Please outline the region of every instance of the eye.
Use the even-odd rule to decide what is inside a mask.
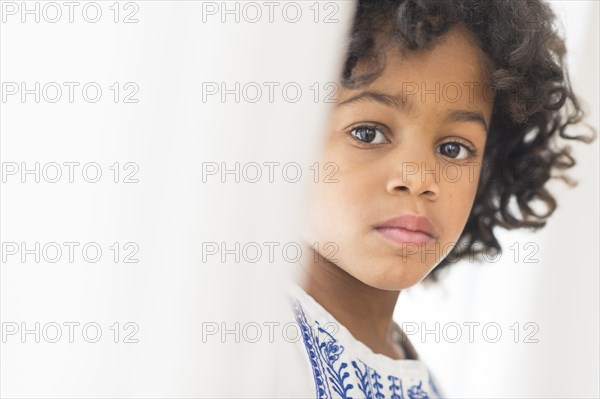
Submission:
[[[381,127],[374,125],[362,125],[354,127],[350,130],[350,134],[354,139],[359,141],[362,144],[383,144],[388,143],[387,137],[385,135]]]
[[[448,142],[444,143],[439,146],[441,154],[445,156],[453,159],[462,160],[477,156],[478,152],[474,148],[467,144],[461,142],[457,140],[453,140]]]

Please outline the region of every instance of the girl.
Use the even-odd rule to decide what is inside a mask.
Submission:
[[[442,396],[438,385],[392,317],[400,292],[422,281],[437,281],[440,271],[463,257],[477,255],[490,248],[502,251],[492,228],[541,228],[557,206],[545,186],[555,169],[567,169],[575,163],[567,148],[557,146],[560,140],[592,141],[594,137],[568,136],[565,129],[582,121],[583,114],[564,68],[565,45],[554,29],[555,15],[543,0],[365,0],[358,3],[336,103],[331,112],[321,163],[337,164],[336,182],[315,184],[310,220],[312,229],[308,242],[321,244],[290,288],[292,311],[302,332],[308,391],[317,397],[422,398]],[[532,204],[536,199],[547,206],[545,214],[533,209]],[[512,199],[517,204],[520,216],[509,205]]]

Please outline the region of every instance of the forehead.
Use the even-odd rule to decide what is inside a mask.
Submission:
[[[385,52],[385,68],[380,76],[368,85],[354,90],[341,90],[341,102],[365,90],[371,90],[384,92],[400,97],[408,108],[415,102],[466,104],[488,103],[493,100],[493,91],[490,87],[488,73],[492,66],[491,62],[484,52],[479,47],[472,35],[466,28],[459,24],[450,29],[433,47],[425,50],[400,50],[397,45],[390,45]]]

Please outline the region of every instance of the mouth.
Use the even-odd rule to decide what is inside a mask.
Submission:
[[[414,231],[399,227],[377,227],[376,229],[381,235],[387,239],[399,244],[408,243],[412,243],[418,245],[424,245],[434,241],[434,237],[430,235],[420,231]]]
[[[435,229],[433,225],[426,216],[422,215],[409,214],[406,214],[396,217],[373,227],[385,238],[399,244],[406,243],[412,243],[418,245],[423,245],[433,241],[437,238],[434,233]]]

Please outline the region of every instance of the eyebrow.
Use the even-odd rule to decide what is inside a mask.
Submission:
[[[406,99],[402,94],[394,96],[375,91],[363,91],[343,101],[337,106],[347,105],[364,101],[370,101],[380,103],[387,106],[391,106],[408,113],[412,107],[412,103]],[[459,109],[453,109],[446,117],[444,121],[447,122],[473,122],[481,125],[486,133],[488,132],[488,124],[483,114],[479,111],[475,111]]]
[[[372,101],[381,103],[388,106],[392,106],[396,108],[408,111],[411,106],[410,102],[404,99],[402,94],[397,96],[389,95],[381,92],[373,91],[363,91],[338,104],[338,106],[350,104],[363,101]]]
[[[474,122],[480,124],[483,128],[487,135],[488,129],[488,125],[483,115],[480,111],[456,110],[452,110],[445,119],[445,121],[450,122]]]

